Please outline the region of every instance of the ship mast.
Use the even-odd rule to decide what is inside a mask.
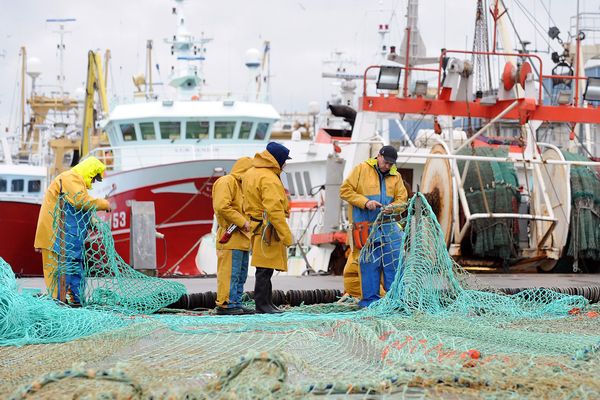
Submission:
[[[58,89],[59,96],[54,95],[46,96],[40,93],[36,89],[35,82],[40,73],[25,64],[23,71],[32,78],[32,86],[31,95],[27,102],[29,105],[31,112],[28,123],[27,131],[25,132],[25,123],[22,124],[23,134],[19,154],[19,158],[30,161],[32,155],[41,154],[48,138],[41,138],[41,131],[50,128],[55,129],[68,124],[63,121],[59,121],[55,118],[51,126],[45,122],[50,111],[64,115],[72,110],[77,110],[79,106],[77,100],[70,98],[64,88],[65,79],[64,70],[64,52],[66,48],[64,41],[64,35],[70,32],[65,30],[65,23],[74,22],[75,18],[62,18],[58,19],[47,19],[46,22],[53,23],[59,23],[59,30],[53,32],[59,34],[60,39],[57,47],[59,54],[59,74],[57,75]],[[22,51],[23,63],[26,63],[26,54],[24,47]],[[24,77],[22,86],[25,86]],[[67,133],[65,128],[63,136]],[[41,162],[40,158],[35,162]],[[24,123],[24,113],[22,117]]]
[[[64,35],[71,32],[65,30],[65,23],[71,22],[75,22],[77,20],[73,18],[59,18],[57,19],[47,19],[46,22],[53,23],[59,23],[59,29],[53,32],[59,34],[59,44],[58,42],[57,47],[59,54],[59,73],[57,76],[57,80],[59,89],[60,97],[64,97],[64,86],[65,82],[64,65],[64,52],[66,48],[64,41]]]
[[[489,47],[488,28],[486,15],[487,7],[487,0],[478,0],[477,5],[475,23],[475,27],[472,50],[476,53],[485,53],[489,52]],[[473,54],[472,59],[475,69],[475,86],[477,93],[476,97],[481,98],[484,93],[489,93],[492,89],[491,66],[489,60],[489,56],[481,54]]]
[[[177,30],[175,35],[169,39],[164,39],[165,43],[171,44],[171,54],[177,57],[177,67],[171,66],[171,79],[169,83],[171,86],[177,89],[178,98],[182,100],[190,100],[192,97],[199,96],[201,91],[201,85],[204,83],[202,71],[202,65],[206,54],[205,44],[211,41],[211,38],[205,38],[203,32],[200,38],[196,38],[189,33],[185,26],[185,13],[184,0],[175,0],[176,6],[172,8],[172,14],[176,16],[177,20]]]

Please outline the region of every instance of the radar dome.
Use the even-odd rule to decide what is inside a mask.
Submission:
[[[256,48],[251,48],[246,51],[245,56],[245,63],[246,67],[251,68],[257,68],[259,67],[261,63],[259,50],[255,49]]]
[[[79,87],[75,89],[74,94],[74,95],[77,100],[82,100],[85,98],[85,94],[86,92],[84,88],[83,87]]]
[[[36,57],[29,57],[27,61],[27,71],[29,74],[33,74],[38,75],[41,73],[41,64],[42,64],[40,59]]]
[[[319,114],[320,110],[320,106],[318,102],[316,101],[310,101],[308,105],[308,114],[311,115],[315,115]]]

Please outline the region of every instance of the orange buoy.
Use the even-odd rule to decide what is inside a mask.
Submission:
[[[516,82],[516,68],[512,63],[508,62],[507,62],[504,67],[502,75],[503,86],[506,91],[511,90],[514,86]]]

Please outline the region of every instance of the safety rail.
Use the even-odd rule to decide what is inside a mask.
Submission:
[[[528,53],[489,52],[482,52],[462,50],[453,50],[443,49],[439,59],[439,68],[411,67],[401,66],[400,69],[405,71],[404,76],[404,84],[402,98],[410,97],[407,91],[408,81],[407,83],[408,72],[413,71],[418,71],[435,72],[437,75],[437,93],[436,98],[439,98],[441,91],[443,68],[443,63],[448,54],[481,55],[490,55],[504,57],[535,58],[539,65],[539,71],[543,71],[543,61],[539,55]],[[587,80],[587,76],[559,75],[545,75],[540,72],[540,81],[545,78],[556,79],[573,80],[577,82],[581,80]],[[371,65],[366,68],[363,77],[363,97],[367,97],[367,75],[370,70],[383,67],[380,65]],[[543,86],[539,84],[538,91],[538,104],[543,104]],[[576,90],[575,97],[576,100],[575,105],[577,105],[578,90]],[[576,89],[579,87],[576,84]]]
[[[204,144],[200,145],[186,144],[159,144],[155,145],[100,147],[92,150],[90,154],[96,157],[106,165],[108,171],[117,171],[126,169],[137,168],[174,162],[191,161],[205,159],[221,159],[230,158],[235,159],[239,158],[239,151],[240,143],[220,144]],[[264,150],[264,143],[254,145],[249,143],[244,145],[246,147],[256,147],[256,151]]]

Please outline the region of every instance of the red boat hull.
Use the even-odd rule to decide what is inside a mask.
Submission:
[[[110,174],[103,181],[104,189],[115,188],[110,197],[112,210],[110,215],[105,215],[111,227],[115,243],[115,249],[126,262],[130,263],[130,204],[132,200],[154,202],[155,212],[156,230],[164,235],[164,239],[156,239],[157,276],[203,276],[202,266],[196,265],[196,257],[202,236],[210,232],[213,221],[212,194],[212,184],[220,175],[215,175],[214,171],[217,166],[226,171],[230,170],[234,160],[199,160],[188,162],[161,165]],[[135,269],[146,269],[146,267],[134,265]]]
[[[0,230],[0,255],[6,262],[10,264],[16,275],[23,276],[42,276],[42,260],[41,253],[35,252],[34,247],[34,241],[40,207],[40,204],[5,200],[0,203],[0,219],[2,222],[2,226]]]

